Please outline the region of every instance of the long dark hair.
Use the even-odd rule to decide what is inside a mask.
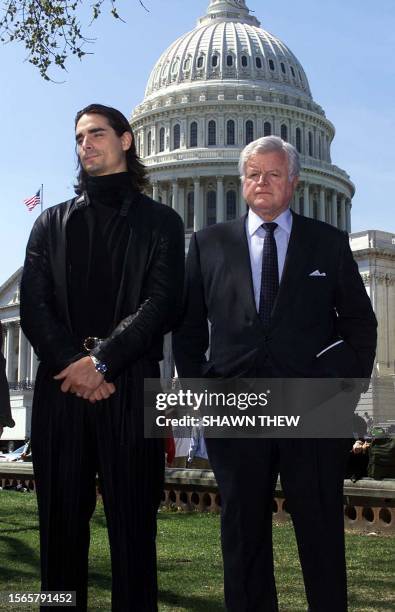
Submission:
[[[75,127],[82,116],[86,114],[98,114],[103,116],[107,119],[109,124],[120,138],[124,132],[128,132],[133,136],[131,147],[125,152],[127,169],[131,177],[131,185],[134,190],[141,191],[148,187],[149,183],[146,173],[146,169],[137,154],[134,136],[130,124],[124,115],[119,111],[111,107],[99,104],[91,104],[77,112],[75,119]],[[75,187],[76,194],[81,194],[86,188],[87,174],[81,164],[79,157],[77,155],[77,183]]]

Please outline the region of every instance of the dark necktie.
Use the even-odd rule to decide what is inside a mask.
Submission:
[[[277,249],[276,242],[274,236],[274,232],[278,223],[270,222],[272,223],[263,223],[262,226],[266,233],[264,241],[262,261],[261,287],[260,291],[259,316],[265,326],[269,325],[271,314],[278,291],[279,283]]]

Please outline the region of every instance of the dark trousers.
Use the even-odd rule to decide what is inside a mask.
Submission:
[[[164,472],[164,452],[162,440],[145,440],[142,433],[136,436],[136,406],[121,406],[119,391],[109,400],[93,404],[59,391],[59,383],[38,377],[32,418],[32,449],[38,499],[40,526],[42,590],[77,591],[77,612],[87,611],[88,554],[90,537],[89,524],[96,502],[96,472],[98,472],[107,522],[111,554],[112,578],[112,610],[119,612],[151,612],[157,610],[156,550],[156,515],[162,493]]]
[[[224,573],[225,600],[227,612],[276,612],[278,608],[273,562],[272,535],[272,510],[275,487],[279,473],[288,508],[293,520],[308,602],[311,612],[347,612],[347,592],[344,544],[343,483],[347,446],[344,440],[336,439],[207,439],[206,442],[210,461],[217,480],[221,496],[221,532]]]

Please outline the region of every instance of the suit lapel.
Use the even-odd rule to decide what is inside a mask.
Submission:
[[[306,268],[311,256],[313,248],[311,232],[309,230],[309,225],[303,217],[291,211],[293,216],[292,228],[285,260],[284,268],[276,301],[273,309],[272,318],[273,326],[281,316],[282,312],[287,308],[287,304],[292,300],[298,290],[302,273]]]
[[[231,271],[232,278],[237,285],[238,293],[248,312],[253,317],[257,317],[253,285],[250,256],[245,226],[247,215],[242,215],[244,216],[229,225],[230,233],[230,242],[229,247]]]

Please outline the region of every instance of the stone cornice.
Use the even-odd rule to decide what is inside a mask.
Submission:
[[[225,165],[229,165],[236,170],[240,154],[240,149],[236,148],[224,148],[202,149],[194,148],[161,153],[143,159],[145,165],[150,175],[154,170],[162,171],[168,169],[174,172],[175,168],[184,169],[188,167],[195,170],[198,166],[206,167],[208,162],[210,166]],[[333,165],[323,161],[301,156],[301,164],[302,168],[301,179],[318,186],[321,184],[321,179],[325,178],[332,182],[333,180],[340,181],[342,185],[346,190],[349,198],[353,196],[355,189],[346,172]],[[327,188],[336,188],[330,186]]]
[[[365,286],[369,286],[373,282],[379,284],[384,284],[388,286],[391,286],[395,284],[395,274],[379,272],[366,271],[361,273],[361,276]]]
[[[353,255],[355,259],[360,260],[374,257],[389,260],[395,261],[395,249],[393,250],[383,248],[373,247],[368,248],[360,249],[353,250]]]
[[[131,122],[132,129],[135,131],[142,127],[147,126],[168,120],[186,118],[200,118],[212,114],[234,114],[245,117],[249,113],[259,113],[259,118],[265,119],[265,115],[275,115],[276,119],[285,118],[307,123],[311,126],[319,127],[327,131],[331,142],[335,133],[335,129],[332,123],[328,119],[308,110],[288,105],[258,101],[246,101],[242,103],[238,100],[225,100],[223,101],[208,101],[188,104],[184,103],[166,107],[160,107],[146,112],[137,116],[133,116]]]

